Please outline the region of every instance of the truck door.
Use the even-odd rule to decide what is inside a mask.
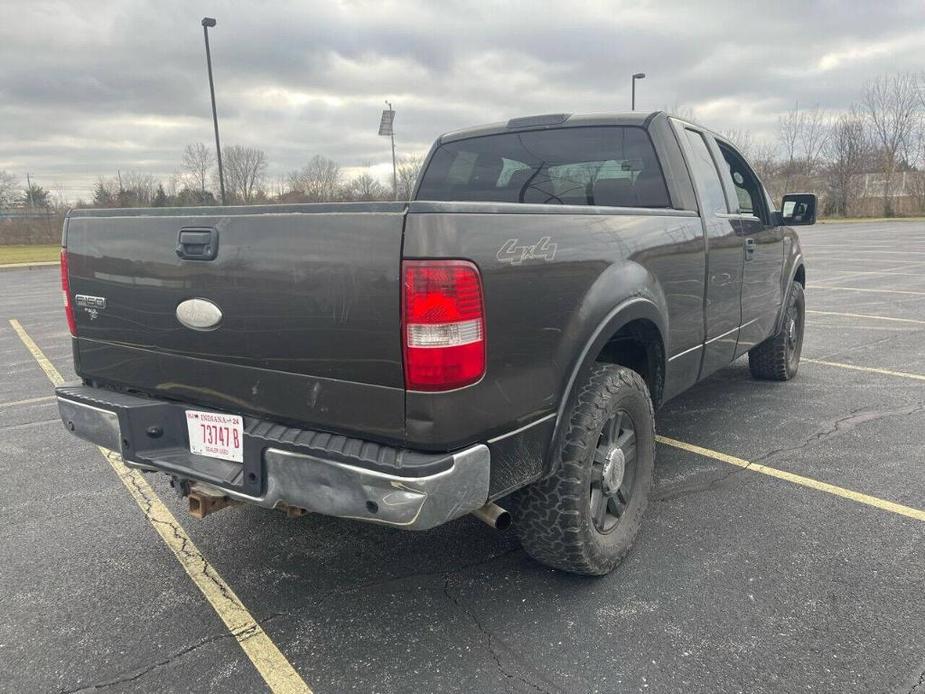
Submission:
[[[729,364],[734,358],[739,327],[741,320],[741,301],[743,246],[737,231],[736,220],[730,213],[719,167],[719,152],[709,146],[706,134],[686,124],[675,122],[683,145],[695,186],[707,243],[706,284],[704,309],[705,337],[700,373],[701,378]]]
[[[742,297],[742,321],[735,356],[740,356],[772,334],[783,297],[782,284],[783,252],[783,232],[781,227],[774,224],[767,203],[767,197],[759,180],[743,157],[730,143],[717,139],[716,142],[728,167],[722,172],[739,237],[744,250]]]

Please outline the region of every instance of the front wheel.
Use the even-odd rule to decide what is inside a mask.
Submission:
[[[792,379],[798,370],[803,341],[805,320],[805,298],[802,285],[798,282],[793,282],[789,291],[786,311],[781,330],[749,351],[749,366],[752,376],[758,379],[784,381]]]
[[[615,568],[629,550],[640,526],[653,476],[655,453],[654,411],[647,387],[640,375],[627,368],[597,363],[586,381],[570,414],[569,427],[560,451],[556,472],[549,478],[530,485],[519,493],[514,522],[523,546],[532,557],[549,566],[578,574],[603,575]]]

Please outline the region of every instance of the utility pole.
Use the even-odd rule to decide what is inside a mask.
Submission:
[[[397,172],[395,148],[394,135],[394,120],[395,112],[390,102],[386,99],[385,103],[389,109],[383,111],[379,131],[380,136],[388,135],[391,139],[391,147],[393,170],[393,198],[398,199],[397,178]]]
[[[27,197],[28,195],[30,209],[34,210],[34,200],[30,174],[27,172],[26,177],[27,175]]]
[[[226,200],[222,160],[219,133],[214,86],[208,30],[209,27],[215,27],[217,22],[214,18],[204,17],[201,21],[204,33],[208,75],[212,109],[215,138],[220,187],[221,204],[225,206]]]

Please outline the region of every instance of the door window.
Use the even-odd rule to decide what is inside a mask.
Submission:
[[[684,129],[692,151],[691,166],[701,197],[702,213],[707,214],[728,214],[728,208],[719,172],[702,134],[690,129]]]
[[[768,219],[762,202],[763,198],[763,189],[757,177],[741,155],[733,148],[726,143],[717,142],[728,166],[738,201],[740,213],[753,215],[766,223]]]

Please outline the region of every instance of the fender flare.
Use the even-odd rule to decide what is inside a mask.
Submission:
[[[790,288],[795,280],[796,274],[802,267],[805,273],[805,265],[802,251],[793,257],[792,266],[788,274],[788,279],[784,287],[783,300],[779,309],[776,321],[774,334],[777,334],[783,328],[783,320],[786,313],[786,309],[789,299]]]
[[[594,330],[582,349],[571,370],[558,405],[554,430],[547,450],[543,477],[549,476],[555,469],[555,453],[567,427],[566,419],[576,396],[576,385],[587,375],[603,347],[616,332],[633,320],[644,319],[648,320],[656,326],[662,343],[662,367],[664,371],[667,328],[664,317],[655,303],[649,298],[638,296],[623,301],[610,311]]]

